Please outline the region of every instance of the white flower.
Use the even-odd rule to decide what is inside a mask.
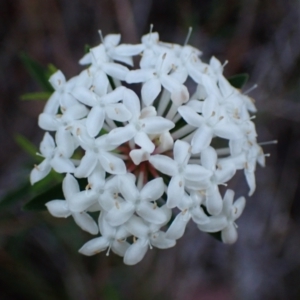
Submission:
[[[141,69],[132,71],[129,72],[126,77],[126,82],[130,83],[134,83],[143,82],[141,93],[143,102],[147,106],[151,105],[161,91],[161,86],[162,86],[171,93],[171,100],[178,106],[188,101],[189,95],[187,88],[176,79],[172,75],[172,70],[173,66],[174,58],[172,53],[167,51],[162,54],[159,57],[154,68]]]
[[[132,216],[130,220],[126,224],[126,228],[133,236],[138,238],[127,250],[124,256],[124,263],[128,265],[133,265],[137,263],[142,260],[148,249],[148,248],[153,246],[162,249],[173,247],[176,243],[176,241],[167,238],[164,232],[159,230],[161,226],[152,224],[145,222],[140,218],[136,216]]]
[[[106,76],[101,73],[97,78],[102,79],[94,83],[92,91],[84,87],[78,87],[74,89],[72,93],[74,97],[83,103],[92,108],[88,114],[86,121],[86,127],[88,132],[91,137],[98,135],[103,126],[106,116],[113,120],[122,122],[127,121],[131,118],[131,114],[129,110],[123,104],[118,102],[123,99],[123,93],[125,88],[123,87],[116,88],[115,90],[107,94],[107,90],[109,82]]]
[[[78,183],[75,178],[71,174],[67,174],[63,181],[63,192],[66,200],[61,200],[57,199],[46,203],[47,209],[53,216],[61,218],[63,217],[65,218],[71,215],[74,219],[77,225],[86,231],[92,234],[98,234],[98,226],[89,214],[84,211],[88,210],[97,200],[97,196],[95,192],[87,191],[80,192]]]
[[[183,46],[159,41],[158,32],[152,32],[152,25],[150,32],[142,37],[140,45],[120,44],[121,34],[109,34],[103,38],[100,30],[101,44],[93,48],[80,60],[80,64],[89,66],[78,75],[67,81],[61,70],[54,73],[49,80],[55,90],[39,117],[39,126],[46,131],[52,131],[54,138],[47,132],[40,145],[40,155],[45,159],[31,171],[30,178],[32,184],[47,176],[51,169],[59,173],[67,173],[63,181],[63,192],[66,200],[55,199],[46,203],[48,210],[53,216],[61,218],[71,216],[82,229],[92,234],[97,234],[100,228],[100,236],[87,242],[78,251],[88,256],[107,250],[107,256],[111,250],[118,255],[124,257],[124,264],[133,265],[141,261],[149,248],[155,247],[163,249],[173,247],[184,234],[187,224],[192,220],[203,232],[220,232],[224,243],[233,243],[237,240],[236,220],[241,214],[245,205],[245,198],[241,197],[233,203],[234,192],[228,189],[222,200],[218,185],[226,185],[238,170],[244,170],[251,196],[255,189],[255,172],[257,163],[265,166],[265,156],[257,141],[257,133],[250,113],[257,112],[252,99],[231,85],[223,74],[224,65],[213,56],[208,64],[200,60],[201,51],[187,44],[188,38]],[[85,190],[80,191],[77,178],[87,179]],[[140,55],[139,68],[134,70],[133,59],[135,55]],[[219,149],[215,147],[222,138],[228,148]],[[130,83],[141,83],[141,92],[131,88]],[[98,213],[98,226],[89,213]],[[116,61],[132,66],[131,71]],[[189,97],[189,90],[195,90],[193,95]],[[120,82],[126,80],[126,87]]]
[[[203,167],[198,165],[192,164],[188,164],[189,159],[191,154],[190,151],[191,146],[187,143],[179,140],[177,140],[174,145],[174,160],[164,155],[154,155],[150,157],[149,161],[156,169],[165,174],[171,176],[171,179],[168,188],[167,192],[168,196],[167,200],[167,204],[169,208],[173,208],[178,205],[182,198],[184,194],[184,188],[186,184],[186,180],[193,182],[197,182],[210,177],[211,175],[211,171],[207,170]]]
[[[55,147],[55,143],[51,135],[47,132],[46,132],[42,141],[40,145],[40,150],[41,154],[38,155],[45,157],[42,163],[34,167],[30,174],[30,178],[31,184],[33,184],[47,176],[50,172],[52,167],[57,173],[70,173],[75,171],[75,167],[71,160],[70,161],[70,156],[64,157],[63,153],[57,148]]]
[[[119,183],[119,188],[120,192],[125,200],[120,199],[116,200],[113,206],[108,212],[106,216],[106,220],[113,226],[118,226],[126,222],[135,212],[145,220],[151,223],[158,224],[162,224],[168,220],[168,216],[163,209],[159,208],[155,202],[157,200],[161,197],[164,192],[164,184],[162,178],[157,178],[149,182],[139,191],[131,178],[127,176],[121,176]]]
[[[178,111],[187,123],[198,128],[195,133],[193,137],[191,142],[192,148],[192,153],[198,153],[200,152],[209,146],[214,136],[215,135],[219,137],[231,140],[237,139],[243,137],[241,130],[227,118],[220,109],[216,98],[212,97],[207,97],[203,103],[202,110],[202,115],[197,114],[191,106],[182,106],[178,108]]]
[[[99,219],[99,224],[100,232],[102,236],[91,240],[83,245],[79,250],[79,252],[85,255],[90,256],[106,250],[108,248],[107,256],[109,253],[110,248],[112,251],[120,256],[124,256],[127,250],[130,245],[126,240],[129,235],[124,226],[114,227],[110,226],[105,220],[105,213],[101,213]]]
[[[235,220],[240,217],[244,209],[246,201],[244,197],[240,197],[233,203],[234,196],[234,192],[231,190],[227,190],[224,196],[222,213],[220,215],[216,216],[209,217],[209,222],[205,224],[199,224],[198,227],[200,230],[208,232],[216,232],[221,231],[221,236],[224,243],[228,243],[230,244],[235,242],[237,238],[237,225],[235,224]]]
[[[136,144],[149,153],[151,153],[154,151],[155,147],[154,143],[150,139],[149,135],[154,135],[161,134],[170,129],[174,127],[174,123],[171,121],[159,116],[156,116],[156,111],[153,106],[144,108],[145,109],[140,110],[140,102],[137,96],[132,90],[126,89],[124,92],[124,103],[127,108],[131,110],[132,116],[127,125],[111,130],[108,136],[108,142],[114,145],[119,145],[124,143],[134,138],[135,145]]]

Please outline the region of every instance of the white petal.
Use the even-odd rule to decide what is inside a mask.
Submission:
[[[126,76],[129,71],[126,67],[116,63],[107,63],[103,64],[102,68],[105,73],[113,77],[114,78],[121,80],[125,80]]]
[[[212,172],[208,170],[203,167],[198,165],[191,164],[186,166],[184,172],[184,176],[187,180],[194,181],[201,181],[205,179],[208,179],[212,174]]]
[[[77,100],[88,106],[94,107],[93,106],[97,103],[96,99],[96,95],[91,91],[85,87],[78,86],[73,89],[72,94]]]
[[[144,50],[145,46],[142,44],[133,45],[127,44],[121,44],[115,48],[115,53],[121,56],[134,56],[140,53]]]
[[[155,107],[153,106],[147,106],[149,107],[144,107],[141,111],[140,115],[140,119],[148,118],[149,117],[153,117],[157,115],[157,112]]]
[[[101,164],[105,171],[111,174],[125,174],[126,172],[126,168],[125,164],[123,160],[117,157],[112,154],[107,152],[102,152],[104,153],[99,154],[99,160]]]
[[[149,222],[149,223],[158,224],[163,224],[165,221],[166,223],[166,216],[163,210],[161,210],[158,206],[157,208],[154,204],[147,202],[141,202],[138,206],[136,210],[137,214],[145,220]]]
[[[161,84],[158,78],[152,78],[144,83],[141,90],[141,93],[144,104],[147,106],[151,105],[159,94],[161,90]]]
[[[102,96],[106,94],[108,89],[109,81],[106,75],[102,72],[98,72],[97,75],[98,76],[94,76],[93,81],[94,91],[98,96]]]
[[[98,196],[94,191],[90,190],[85,190],[87,191],[82,191],[78,193],[77,193],[70,198],[67,198],[70,210],[73,212],[82,212],[84,211],[97,202]]]
[[[134,140],[135,144],[136,144],[149,153],[151,153],[154,151],[155,147],[154,143],[151,141],[149,137],[145,132],[140,131],[138,132],[137,132],[134,138]]]
[[[66,158],[63,157],[59,155],[55,155],[50,164],[55,171],[59,173],[74,173],[75,169],[75,167],[73,163],[70,159]]]
[[[55,135],[56,144],[60,154],[66,158],[70,158],[73,154],[75,148],[74,139],[70,132],[70,131],[65,130],[65,128],[64,127],[60,127],[57,131]]]
[[[158,199],[163,195],[164,191],[164,183],[162,178],[160,177],[159,177],[148,182],[142,189],[140,193],[140,195],[141,199],[149,201],[153,201]]]
[[[250,196],[252,196],[256,188],[256,185],[255,176],[254,172],[248,172],[246,169],[244,172],[248,185],[250,189],[249,193],[247,194]]]
[[[221,212],[223,207],[223,203],[222,198],[219,191],[218,186],[214,186],[212,187],[206,191],[206,203],[207,211],[212,215],[217,215]]]
[[[174,160],[180,165],[186,165],[191,155],[191,145],[185,141],[177,140],[174,145],[174,149],[173,152],[174,156]]]
[[[65,84],[66,80],[64,74],[59,70],[57,70],[49,79],[49,81],[55,90],[57,90],[59,89]]]
[[[124,256],[126,252],[130,245],[128,242],[120,240],[115,240],[114,242],[113,240],[112,246],[111,248],[114,253],[122,257]]]
[[[215,171],[216,167],[217,159],[218,157],[216,152],[215,149],[209,146],[205,149],[201,151],[201,162],[202,166],[206,168],[208,170]]]
[[[71,214],[70,210],[69,210],[67,202],[64,200],[53,200],[49,202],[48,202],[45,204],[50,214],[54,216],[54,217],[65,218],[69,217]]]
[[[207,126],[208,125],[203,124],[195,133],[191,142],[192,148],[192,153],[198,153],[202,151],[210,145],[213,136],[213,132],[212,128]]]
[[[167,204],[168,208],[173,208],[177,206],[181,200],[184,194],[184,179],[181,175],[177,175],[177,176],[172,177],[168,186],[167,195],[168,196],[167,200]]]
[[[135,210],[134,206],[130,203],[128,203],[124,201],[122,202],[116,201],[114,206],[108,212],[105,218],[106,218],[107,222],[112,226],[119,226],[123,224],[128,221],[133,214]]]
[[[150,157],[150,153],[143,149],[134,149],[130,151],[129,155],[131,159],[134,163],[135,165],[139,165],[141,162],[149,160]]]
[[[215,216],[209,217],[209,222],[205,224],[199,224],[198,227],[201,231],[208,232],[217,232],[225,228],[228,224],[227,218],[223,215],[219,215],[221,216]]]
[[[135,215],[133,215],[128,221],[125,225],[126,229],[130,234],[134,236],[142,239],[147,237],[149,232],[149,227],[143,220],[143,219]]]
[[[56,115],[58,113],[59,105],[60,95],[59,97],[59,92],[54,92],[47,101],[44,107],[43,112],[44,113],[52,115]]]
[[[154,156],[150,156],[149,161],[157,170],[167,175],[172,176],[176,175],[178,172],[178,170],[177,163],[172,159],[171,158],[164,155],[152,155]]]
[[[140,193],[135,184],[135,181],[132,180],[132,178],[126,175],[122,176],[121,175],[119,182],[119,189],[121,193],[125,200],[129,201],[127,202],[135,203],[138,198]]]
[[[99,163],[97,163],[97,164],[93,171],[88,177],[88,181],[91,186],[92,189],[96,191],[101,191],[99,190],[103,189],[105,182],[105,177],[106,173]],[[77,178],[76,174],[75,175]],[[83,176],[86,177],[88,176]]]
[[[185,231],[186,226],[189,220],[183,217],[183,213],[179,213],[173,221],[166,233],[166,238],[173,240],[176,240],[182,237]]]
[[[77,181],[74,177],[75,176],[69,175],[71,174],[66,174],[66,175],[63,181],[62,186],[63,194],[64,192],[65,199],[71,198],[72,197],[80,191],[79,185]]]
[[[232,206],[231,216],[233,220],[235,220],[240,217],[245,207],[246,203],[246,201],[244,197],[239,197],[234,203],[233,208]]]
[[[215,126],[214,127],[214,134],[222,138],[231,140],[235,139],[239,139],[243,137],[243,134],[240,128],[236,125],[232,123],[228,122],[220,122]]]
[[[139,240],[132,244],[127,250],[124,256],[124,263],[128,265],[134,265],[141,261],[145,255],[148,249],[148,244],[143,241],[139,239]]]
[[[218,184],[225,183],[227,182],[235,175],[236,169],[233,163],[223,163],[223,164],[219,166],[219,167],[215,172],[215,179]]]
[[[135,119],[139,118],[140,114],[140,109],[141,109],[140,105],[140,101],[138,97],[135,92],[131,90],[126,88],[123,93],[123,103],[132,114]]]
[[[156,117],[149,117],[141,120],[141,124],[142,130],[149,134],[160,134],[167,130],[174,128],[175,124],[171,121],[159,116],[154,116]]]
[[[97,105],[92,108],[86,120],[86,127],[88,132],[91,137],[94,137],[99,134],[100,130],[102,129],[105,117],[105,112],[103,108]]]
[[[45,159],[42,163],[38,165],[33,168],[30,174],[30,181],[32,185],[37,182],[44,178],[50,173],[51,169],[50,161],[49,159]]]
[[[238,236],[237,231],[235,227],[231,222],[228,226],[223,229],[221,233],[222,241],[227,244],[232,244],[236,242]]]
[[[131,124],[128,125],[124,127],[119,127],[114,129],[109,132],[107,139],[108,143],[112,144],[113,145],[120,145],[132,139],[135,135],[137,131]]]
[[[174,246],[175,246],[176,242],[175,240],[169,239],[166,237],[166,233],[161,231],[160,231],[152,234],[151,239],[151,244],[155,247],[159,248],[160,249],[165,249],[170,248]]]
[[[191,107],[187,106],[180,106],[178,109],[178,111],[183,118],[188,124],[199,128],[204,121],[203,117],[197,114]]]
[[[127,121],[133,116],[123,103],[117,103],[115,104],[111,104],[107,106],[106,107],[106,111],[107,115],[110,119],[115,120],[121,122]]]
[[[197,206],[193,208],[191,212],[193,221],[197,224],[204,224],[209,222],[209,217],[205,214],[203,210],[200,206]]]
[[[119,86],[109,93],[101,97],[101,101],[106,104],[111,104],[116,103],[122,100],[123,100],[124,92],[125,90],[126,92],[126,88],[122,86]]]
[[[55,145],[53,137],[47,132],[44,135],[43,139],[40,144],[40,150],[42,155],[43,153],[43,156],[48,157],[52,156],[53,153],[55,148]]]
[[[72,215],[77,225],[83,230],[90,233],[91,234],[96,235],[99,231],[97,224],[90,215],[84,212],[82,213],[73,213]]]
[[[144,82],[148,80],[154,76],[153,74],[153,70],[149,69],[148,70],[144,69],[141,69],[137,70],[129,71],[126,76],[126,82],[129,83],[135,83]]]
[[[215,97],[212,96],[210,97],[211,96],[207,97],[203,103],[202,112],[203,117],[206,119],[210,118],[211,117],[216,114],[216,113],[219,109],[219,105]]]
[[[58,127],[58,124],[56,118],[52,115],[45,113],[43,113],[39,115],[38,122],[39,127],[45,130],[52,131],[56,131]]]
[[[85,155],[82,158],[80,164],[76,169],[74,175],[78,178],[84,178],[89,176],[95,168],[97,164],[97,155],[92,151],[86,151]]]
[[[86,243],[79,249],[79,253],[83,254],[87,256],[91,256],[96,254],[105,250],[109,247],[109,243],[107,239],[103,237],[100,237],[93,239]]]

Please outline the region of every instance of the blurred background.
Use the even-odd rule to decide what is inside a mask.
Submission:
[[[300,55],[300,2],[296,0],[121,0],[1,0],[0,15],[0,198],[17,189],[19,201],[0,204],[0,299],[103,299],[107,300],[136,299],[213,300],[250,299],[300,299]],[[23,185],[27,183],[34,159],[28,155],[16,144],[14,137],[18,132],[38,146],[44,133],[37,127],[37,118],[44,104],[38,101],[21,101],[20,96],[25,93],[40,91],[39,87],[26,71],[20,60],[20,53],[24,52],[45,66],[51,62],[64,72],[68,78],[77,74],[80,68],[77,62],[83,55],[85,43],[94,46],[99,44],[98,28],[105,33],[122,33],[122,42],[137,43],[142,35],[148,32],[152,22],[162,41],[180,43],[184,42],[189,26],[193,27],[190,44],[201,49],[205,63],[213,54],[222,61],[229,60],[224,72],[228,76],[247,72],[251,77],[243,91],[257,83],[259,87],[250,93],[255,99],[258,112],[255,120],[259,142],[278,140],[278,144],[264,146],[264,152],[272,154],[267,160],[267,168],[257,168],[257,191],[248,201],[244,213],[238,221],[239,229],[239,238],[236,244],[228,246],[201,232],[192,223],[174,248],[166,250],[150,250],[141,263],[132,267],[125,266],[120,258],[113,254],[107,257],[102,253],[94,257],[83,257],[76,251],[91,237],[79,229],[70,218],[65,220],[53,218],[46,212],[22,212],[22,207],[29,197]],[[238,174],[230,185],[238,195],[245,195],[249,192],[243,174]]]

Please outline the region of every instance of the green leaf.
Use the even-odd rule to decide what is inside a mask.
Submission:
[[[38,157],[40,161],[42,158],[36,155],[36,154],[38,151],[37,147],[28,140],[27,138],[20,134],[16,134],[14,137],[15,142],[26,152],[33,157],[36,158]]]
[[[91,46],[89,44],[85,44],[84,49],[84,53],[86,54],[90,52]]]
[[[249,75],[245,73],[241,73],[233,76],[228,79],[228,80],[233,87],[240,89],[245,85],[249,78]]]
[[[52,64],[50,64],[52,63],[48,64],[48,71],[49,77],[55,73],[56,73],[58,69]]]
[[[26,54],[21,52],[20,57],[20,58],[23,63],[25,67],[32,77],[36,80],[43,90],[50,92],[54,92],[53,88],[49,82],[49,75],[47,75],[47,70],[38,63],[31,58]]]
[[[27,194],[28,194],[31,188],[31,186],[29,182],[25,183],[23,183],[19,188],[10,192],[3,197],[0,202],[0,209],[3,209],[21,200]]]
[[[56,199],[64,199],[64,196],[62,190],[62,184],[60,183],[48,189],[34,198],[28,202],[23,206],[23,210],[28,211],[39,211],[46,210],[46,208],[45,204],[50,201]]]
[[[51,93],[47,92],[38,92],[34,93],[28,93],[21,95],[20,99],[23,100],[48,100],[48,99],[51,95]]]
[[[59,199],[65,199],[63,194],[62,187],[62,183],[60,183],[55,185],[48,188],[41,193],[34,197],[28,202],[23,206],[23,210],[28,211],[41,211],[46,210],[46,208],[45,204],[50,201],[52,200]],[[78,181],[80,188],[80,190],[84,190],[87,184],[87,180],[85,179],[79,179]]]

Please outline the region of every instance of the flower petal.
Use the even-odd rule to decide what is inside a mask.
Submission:
[[[62,218],[66,218],[70,216],[71,214],[70,210],[69,210],[67,202],[64,200],[54,200],[50,201],[45,204],[50,214],[54,216],[55,217]]]
[[[177,206],[178,206],[179,203],[184,195],[184,179],[181,175],[177,175],[172,177],[168,186],[167,195],[168,195],[167,200],[167,204],[168,208],[173,208]]]
[[[178,173],[178,169],[177,164],[174,160],[167,156],[163,155],[152,155],[151,157],[150,155],[149,161],[157,170],[167,175],[172,176],[176,175]]]
[[[148,244],[143,241],[144,240],[139,239],[128,248],[124,256],[124,263],[128,265],[134,265],[141,261],[144,257],[148,249]]]
[[[126,172],[126,168],[125,164],[123,160],[108,152],[104,152],[104,150],[98,157],[101,164],[105,171],[111,174],[125,174]]]
[[[90,215],[85,212],[81,212],[83,213],[72,213],[72,215],[76,223],[81,229],[94,235],[98,234],[99,230],[97,224]]]
[[[191,142],[192,148],[192,153],[199,153],[210,145],[213,135],[213,131],[211,127],[209,127],[205,124],[204,124],[198,129],[197,129],[193,137]]]
[[[183,217],[183,213],[179,213],[175,218],[172,223],[168,229],[166,233],[166,238],[173,240],[176,240],[182,237],[185,231],[186,226],[189,221],[190,218],[186,219],[188,218]]]
[[[83,254],[87,256],[91,256],[101,252],[105,250],[109,247],[109,241],[104,237],[99,237],[94,239],[93,239],[84,244],[79,250],[79,253]]]
[[[102,129],[105,118],[105,112],[103,108],[97,105],[91,109],[86,120],[86,126],[88,134],[92,137],[94,137],[99,134],[100,130]]]
[[[153,201],[158,199],[163,195],[164,191],[164,183],[162,178],[160,177],[159,177],[148,182],[142,189],[140,193],[140,195],[141,199],[149,201]]]
[[[145,82],[142,86],[141,92],[143,103],[147,106],[151,105],[159,94],[161,90],[161,84],[158,78],[152,78]]]

